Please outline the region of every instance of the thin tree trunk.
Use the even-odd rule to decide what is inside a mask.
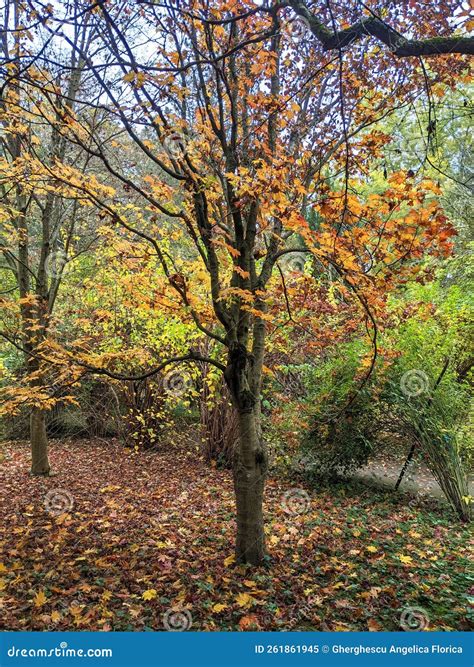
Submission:
[[[257,411],[253,407],[253,411],[239,412],[239,446],[235,454],[233,470],[237,514],[236,561],[256,565],[261,564],[265,554],[265,546],[263,512],[263,495],[267,468],[265,452],[258,434]]]
[[[397,491],[403,479],[407,469],[411,462],[413,458],[416,449],[417,443],[415,439],[412,444],[408,455],[403,465],[399,476],[395,486],[395,491]]]
[[[50,465],[48,455],[48,443],[46,429],[45,412],[38,408],[33,408],[30,415],[30,436],[32,459],[31,475],[49,475],[50,471]]]

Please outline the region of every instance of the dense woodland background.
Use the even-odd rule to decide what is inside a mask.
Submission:
[[[7,629],[328,630],[466,629],[468,625],[468,530],[472,504],[473,210],[472,4],[455,2],[310,2],[81,0],[53,2],[4,0],[1,9],[0,112],[0,622]]]

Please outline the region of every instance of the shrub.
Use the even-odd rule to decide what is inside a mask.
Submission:
[[[374,380],[358,392],[360,357],[366,350],[363,344],[356,342],[339,346],[334,355],[315,365],[288,366],[280,367],[280,386],[300,384],[299,404],[288,402],[280,411],[279,419],[283,432],[292,422],[294,431],[294,411],[298,411],[303,430],[298,436],[298,445],[290,457],[292,467],[316,480],[332,479],[365,465],[377,445],[373,432],[374,413],[377,407],[374,401]]]

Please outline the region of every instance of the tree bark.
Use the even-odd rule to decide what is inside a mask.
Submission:
[[[249,353],[243,344],[235,342],[229,346],[228,364],[224,376],[231,393],[233,403],[238,415],[239,435],[239,443],[234,454],[233,473],[237,515],[236,561],[256,565],[261,564],[265,555],[265,544],[263,524],[263,497],[267,466],[267,458],[264,443],[260,436],[259,414],[260,408],[261,365],[254,355]]]
[[[474,38],[470,36],[463,36],[457,35],[432,37],[419,40],[406,38],[384,21],[374,16],[369,16],[339,31],[334,31],[321,22],[315,13],[308,8],[307,3],[303,0],[290,0],[290,4],[297,15],[305,20],[312,33],[319,41],[326,51],[341,49],[366,36],[371,35],[391,49],[394,54],[399,57],[415,57],[456,53],[465,54],[474,54]]]
[[[48,455],[48,443],[46,429],[45,412],[38,408],[33,408],[30,415],[30,436],[32,459],[31,474],[37,476],[41,475],[48,476],[51,470]]]
[[[255,406],[252,411],[239,413],[239,447],[234,456],[233,474],[237,513],[236,562],[246,563],[257,565],[261,564],[265,555],[265,545],[263,511],[263,498],[265,481],[267,469],[266,455],[258,434],[258,420]]]

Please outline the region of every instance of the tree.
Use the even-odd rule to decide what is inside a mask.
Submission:
[[[44,28],[79,54],[107,98],[109,113],[127,132],[140,156],[142,176],[124,151],[119,166],[106,146],[89,135],[78,114],[60,129],[64,136],[101,162],[114,179],[135,194],[128,204],[83,179],[55,171],[56,177],[85,195],[101,209],[105,221],[148,241],[182,307],[199,331],[224,349],[227,363],[191,351],[133,375],[118,371],[109,360],[76,349],[72,360],[85,369],[118,378],[148,377],[177,362],[206,361],[223,371],[238,416],[239,438],[233,469],[237,511],[236,555],[239,561],[258,565],[264,557],[263,495],[268,458],[261,431],[260,410],[265,350],[271,318],[269,308],[275,305],[274,267],[296,251],[308,253],[335,270],[359,307],[363,324],[368,330],[376,352],[376,316],[384,306],[381,285],[392,285],[411,268],[408,260],[419,257],[428,243],[436,246],[436,233],[447,231],[440,244],[449,246],[449,231],[438,205],[427,197],[434,184],[411,182],[409,173],[394,173],[384,195],[361,202],[356,191],[355,176],[367,178],[369,159],[378,155],[388,137],[370,130],[375,122],[418,94],[426,79],[392,63],[393,80],[387,81],[386,72],[372,74],[360,63],[355,73],[347,71],[341,57],[322,53],[319,44],[306,44],[303,54],[295,46],[286,4],[264,5],[190,2],[158,7],[152,2],[102,2],[49,15]],[[193,259],[200,267],[177,272],[175,247],[164,248],[161,239],[164,226],[193,246]],[[74,43],[61,27],[65,21],[79,26],[84,19],[95,24],[102,46],[91,52]],[[313,229],[304,214],[316,207],[324,223]],[[210,289],[202,294],[202,271]],[[279,294],[280,298],[292,297],[291,289]],[[81,97],[78,107],[91,104]],[[143,37],[152,48],[143,48]]]
[[[1,251],[5,263],[0,269],[11,274],[14,279],[6,293],[11,294],[18,290],[21,336],[9,335],[7,325],[1,335],[24,352],[27,388],[26,392],[13,390],[3,409],[12,413],[28,405],[30,413],[31,473],[35,475],[50,475],[46,426],[46,412],[54,405],[57,380],[49,379],[41,360],[66,264],[74,258],[72,251],[83,252],[90,240],[82,248],[76,243],[80,225],[86,216],[78,197],[55,180],[53,171],[66,161],[81,165],[78,170],[85,173],[91,159],[87,153],[72,151],[65,138],[58,130],[58,123],[67,123],[80,88],[84,64],[74,49],[70,53],[70,60],[55,74],[35,65],[28,68],[28,77],[23,76],[23,63],[29,56],[27,42],[31,35],[23,24],[26,14],[21,2],[6,2],[3,10],[2,69],[3,82],[0,109],[3,154],[0,160],[0,180],[3,229]],[[86,50],[93,34],[85,23],[74,34],[73,41]],[[49,99],[55,99],[55,115],[43,118]],[[5,304],[9,314],[15,303]],[[41,49],[47,54],[47,43]]]

